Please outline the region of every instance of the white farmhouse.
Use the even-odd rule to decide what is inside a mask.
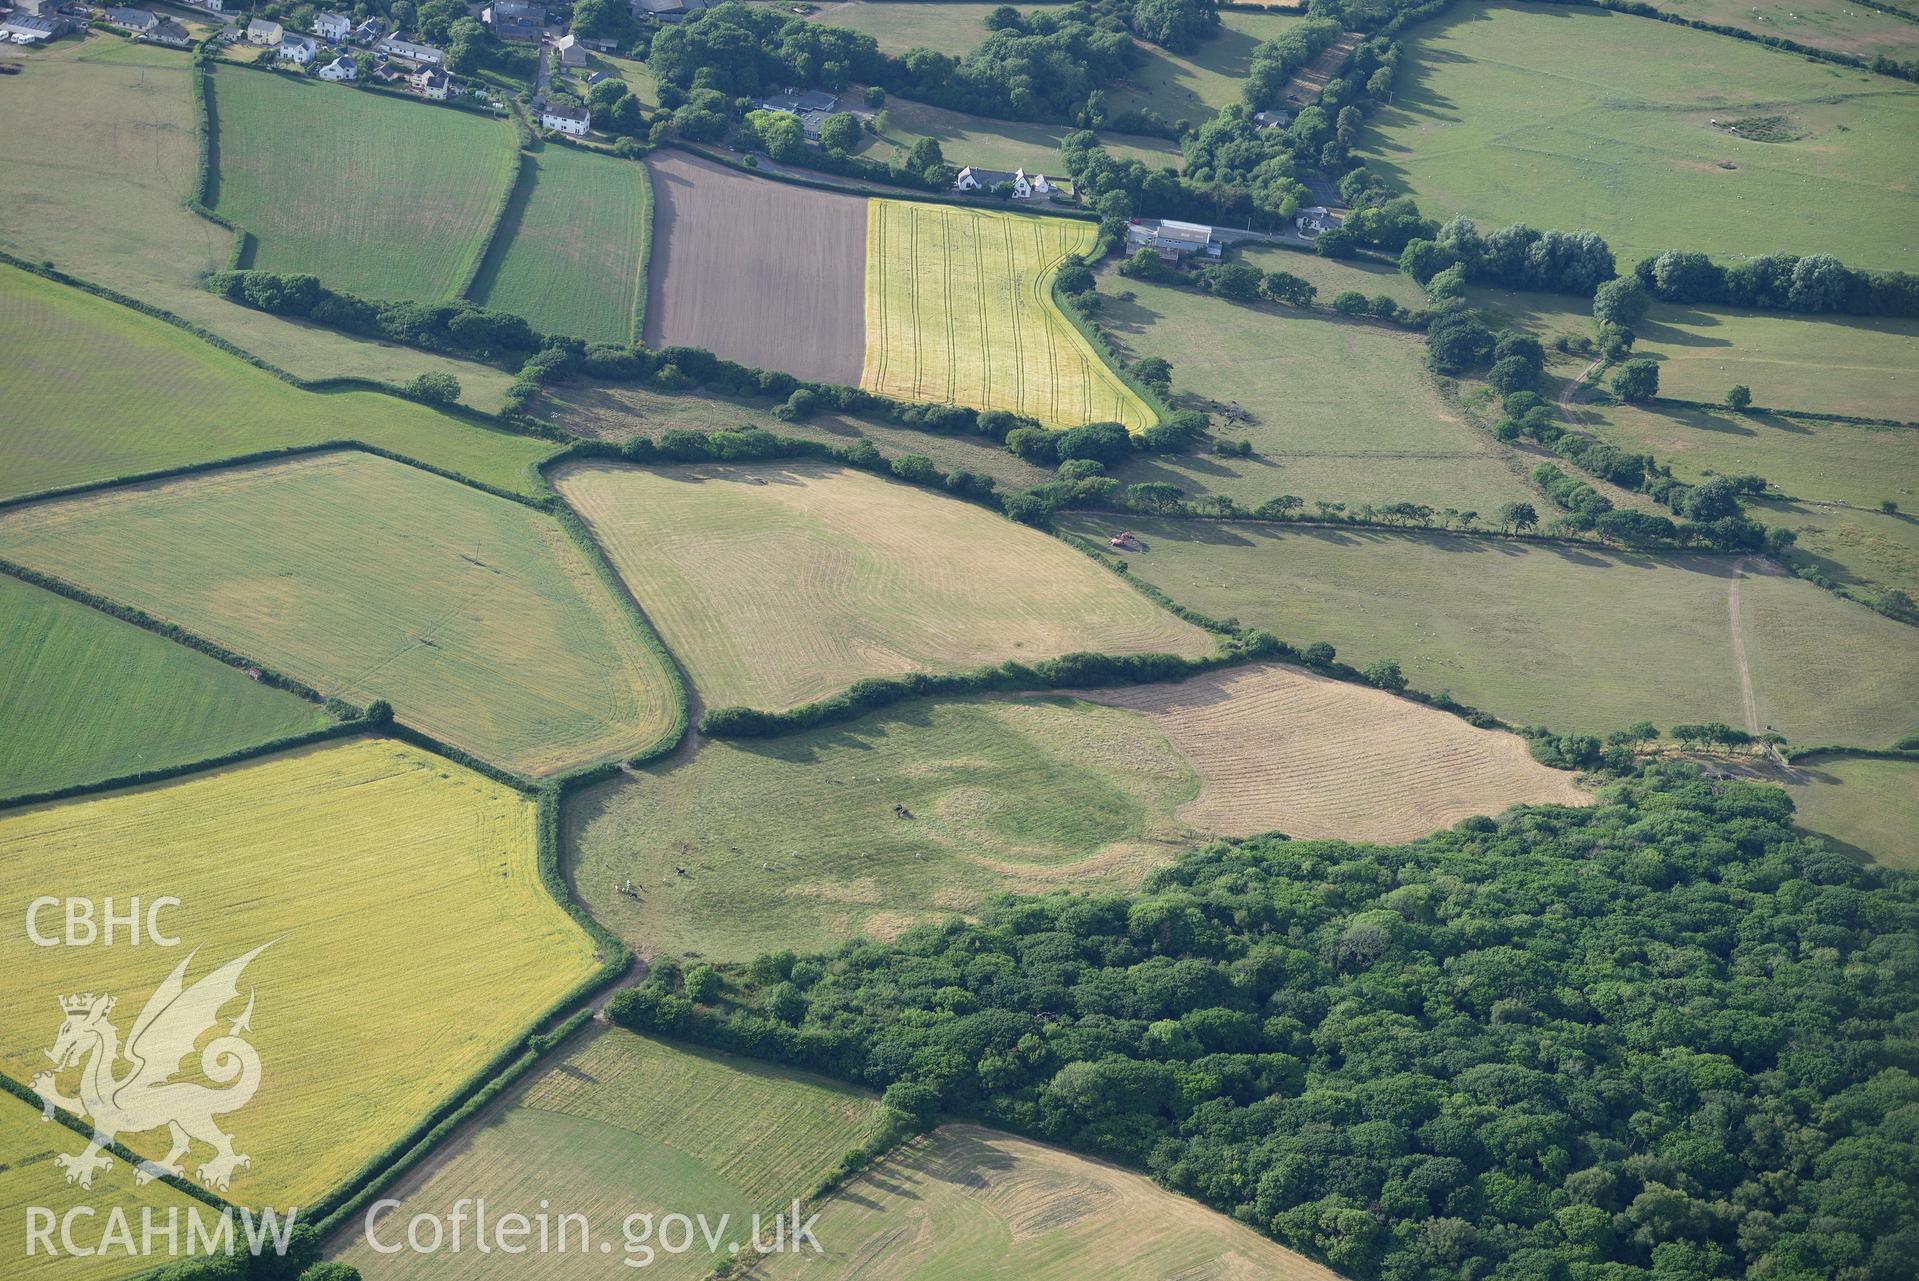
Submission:
[[[284,31],[280,23],[268,19],[256,18],[250,21],[246,29],[247,42],[254,45],[269,47],[278,45],[282,42]]]
[[[352,20],[347,16],[333,12],[321,12],[314,18],[314,29],[319,36],[326,40],[336,42],[345,40],[353,28]]]
[[[590,111],[586,108],[553,103],[542,106],[540,119],[543,127],[574,136],[582,136],[589,132],[591,125]]]
[[[312,62],[317,52],[317,42],[311,37],[295,33],[283,34],[278,46],[278,57],[304,67]]]
[[[960,170],[954,184],[955,190],[966,192],[980,190],[982,183],[972,167],[968,166]]]
[[[339,82],[353,82],[357,80],[357,65],[351,57],[343,54],[319,69],[318,76],[324,80]]]

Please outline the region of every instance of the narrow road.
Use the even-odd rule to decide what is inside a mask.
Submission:
[[[1741,617],[1740,595],[1742,578],[1750,559],[1742,557],[1733,564],[1728,597],[1728,610],[1733,652],[1740,682],[1746,731],[1756,736],[1761,733],[1755,695],[1746,650]]]
[[[1583,426],[1583,417],[1573,408],[1572,399],[1583,382],[1604,360],[1603,356],[1594,359],[1583,369],[1563,386],[1558,396],[1558,408],[1563,418],[1571,425],[1577,427]]]

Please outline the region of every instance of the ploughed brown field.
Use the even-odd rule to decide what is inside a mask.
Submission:
[[[656,201],[645,335],[648,346],[692,345],[753,367],[781,370],[808,380],[853,385],[860,382],[865,350],[866,201],[859,197],[816,191],[736,173],[709,161],[676,152],[647,159]]]

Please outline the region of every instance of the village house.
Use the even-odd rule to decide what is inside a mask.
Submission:
[[[362,22],[352,30],[350,37],[352,41],[365,45],[371,45],[385,33],[386,27],[384,19],[373,15]]]
[[[1298,210],[1295,219],[1295,226],[1298,234],[1309,239],[1316,239],[1320,234],[1337,226],[1339,220],[1326,206],[1318,205]]]
[[[636,19],[649,17],[663,23],[677,23],[709,6],[709,0],[630,0],[630,6]]]
[[[417,95],[426,100],[445,101],[450,94],[450,80],[445,72],[436,67],[427,66],[422,68],[409,77],[409,85]]]
[[[558,40],[555,45],[560,65],[567,67],[583,67],[587,61],[587,49],[574,34],[569,33]]]
[[[555,103],[542,105],[540,119],[542,127],[575,136],[582,136],[589,132],[591,125],[590,111],[584,107],[576,107]]]
[[[188,48],[193,42],[192,33],[186,26],[172,19],[165,19],[144,35],[144,39],[150,42],[176,48]]]
[[[284,33],[278,45],[278,57],[304,67],[314,60],[318,50],[318,43],[314,38],[296,33]]]
[[[322,38],[332,42],[345,41],[354,26],[349,17],[335,12],[320,12],[314,19],[314,30]]]
[[[152,12],[145,9],[108,7],[100,11],[103,20],[110,24],[139,34],[149,32],[160,24],[160,18]]]
[[[14,0],[13,18],[33,17],[51,21],[61,18],[59,10],[63,0]]]
[[[438,48],[387,37],[379,41],[376,47],[377,51],[418,63],[437,66],[443,63],[445,58],[444,52]]]
[[[1177,262],[1192,254],[1201,253],[1213,258],[1221,257],[1222,245],[1211,226],[1171,220],[1160,220],[1156,224],[1135,219],[1130,221],[1127,230],[1127,244],[1134,249],[1145,248],[1153,250],[1165,261]]]
[[[268,19],[254,18],[249,22],[245,33],[247,42],[254,45],[270,47],[280,44],[284,36],[284,30],[280,23]]]
[[[337,82],[357,82],[358,66],[350,56],[342,54],[320,68],[317,74],[320,79]]]
[[[538,4],[526,3],[522,0],[497,0],[482,11],[482,20],[500,40],[528,43],[538,43],[542,40],[547,17],[546,7]]]

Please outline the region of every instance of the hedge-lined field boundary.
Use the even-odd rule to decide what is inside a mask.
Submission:
[[[1593,7],[1632,16],[1650,19],[1753,43],[1778,51],[1792,53],[1814,61],[1837,65],[1909,81],[1919,81],[1919,62],[1904,63],[1882,56],[1871,58],[1805,45],[1789,38],[1764,35],[1736,27],[1687,17],[1635,0],[1541,0],[1570,7]]]
[[[1875,427],[1919,429],[1919,421],[1915,421],[1774,407],[1750,406],[1742,410],[1734,410],[1722,402],[1711,402],[1661,396],[1650,398],[1650,405],[1662,408],[1677,408],[1728,413],[1744,416],[1758,416],[1763,415]]]
[[[497,248],[502,255],[509,250],[512,237],[503,242],[500,238],[500,231],[517,200],[522,210],[530,197],[537,170],[532,156],[524,148],[515,151],[515,171],[513,179],[507,184],[496,202],[477,250],[473,255],[453,296],[462,299],[468,299]]]

